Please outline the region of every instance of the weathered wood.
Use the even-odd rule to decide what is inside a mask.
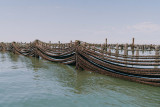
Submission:
[[[119,45],[118,44],[116,45],[115,56],[118,57],[119,55]]]
[[[111,47],[109,45],[108,54],[109,55],[111,55]]]
[[[79,54],[78,49],[80,45],[80,41],[76,40],[75,43],[76,50],[75,53],[76,66],[76,69],[80,69],[79,65],[78,54]]]
[[[125,44],[124,52],[124,56],[126,56],[127,58],[128,54],[128,44]]]
[[[74,64],[76,65],[76,69],[80,69],[83,68],[83,69],[92,71],[107,75],[109,75],[120,78],[130,80],[137,82],[153,85],[158,86],[160,86],[160,54],[159,52],[160,46],[152,45],[136,45],[134,44],[134,40],[133,38],[132,44],[107,44],[107,40],[106,38],[106,43],[102,44],[98,44],[88,43],[77,40],[75,42],[65,43],[60,43],[60,41],[57,43],[50,43],[52,42],[47,43],[37,40],[33,42],[27,43],[18,42],[6,43],[0,43],[0,50],[2,51],[3,49],[7,50],[16,54],[20,54],[26,56],[30,56],[38,58],[40,57],[49,61],[55,62],[59,62],[65,64]],[[139,51],[143,51],[153,50],[155,51],[155,55],[139,55]],[[132,55],[128,55],[128,51],[134,51],[134,47],[136,51],[136,55],[135,56],[132,52]],[[124,50],[124,54],[119,54],[119,50]],[[151,66],[153,68],[148,68],[148,66],[150,67]],[[115,49],[115,52],[111,52],[114,51]]]

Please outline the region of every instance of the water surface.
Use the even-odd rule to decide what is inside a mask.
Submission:
[[[45,60],[28,57],[21,56],[19,55],[15,55],[11,53],[0,53],[0,107],[107,107],[111,106],[116,107],[160,107],[160,87],[155,87],[151,86],[123,80],[86,71],[77,71],[74,66],[70,66],[57,63],[49,62]]]

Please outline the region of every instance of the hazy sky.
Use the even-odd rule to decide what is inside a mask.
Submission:
[[[0,0],[0,41],[8,42],[15,41],[32,41],[38,39],[45,41],[49,41],[56,42],[60,40],[63,42],[68,42],[71,40],[80,40],[88,42],[92,42],[101,43],[105,41],[105,38],[108,38],[108,43],[130,43],[133,37],[135,37],[135,43],[153,43],[160,44],[160,0]]]

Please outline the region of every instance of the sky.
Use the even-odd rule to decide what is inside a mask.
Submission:
[[[72,41],[79,40],[92,43],[104,43],[106,38],[108,39],[108,43],[131,43],[134,36],[136,44],[160,44],[160,0],[0,0],[0,42],[10,42],[14,41],[21,42],[28,42],[33,41],[37,39],[47,42],[51,41],[55,43],[59,41],[63,42],[63,43]]]

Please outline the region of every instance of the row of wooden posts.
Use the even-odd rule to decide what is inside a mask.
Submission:
[[[155,55],[158,56],[159,56],[160,45],[151,45],[153,44],[147,45],[141,45],[135,44],[135,40],[133,37],[132,42],[131,44],[108,44],[108,43],[107,39],[106,39],[104,44],[95,44],[83,42],[81,42],[82,45],[87,47],[89,48],[93,48],[91,49],[96,50],[96,48],[98,48],[102,50],[103,51],[101,52],[106,51],[111,54],[111,50],[115,50],[115,52],[118,56],[119,53],[119,50],[124,50],[124,55],[128,56],[126,55],[128,55],[128,51],[132,51],[132,52],[134,56],[134,52],[136,52],[135,56],[139,56],[139,51],[144,51],[142,52],[149,51],[155,51]],[[70,43],[61,43],[59,40],[58,43],[51,43],[51,41],[48,43],[42,43],[43,46],[49,46],[55,48],[53,47],[58,47],[64,49],[62,48],[71,47],[73,45],[74,45],[75,42],[70,41]],[[6,49],[1,47],[7,47],[4,45],[8,45],[11,43],[5,43],[1,42],[0,44],[1,48],[1,50],[6,51],[4,50],[8,50]],[[24,43],[20,42],[22,43],[18,43],[16,44],[23,46],[24,44],[24,46],[32,44],[32,42],[28,43],[24,42],[26,43]]]
[[[134,43],[134,37],[131,44],[108,44],[107,38],[104,44],[94,44],[81,41],[77,40],[74,42],[70,41],[69,43],[61,43],[60,41],[57,43],[50,43],[52,42],[47,43],[37,40],[33,42],[27,43],[20,43],[16,42],[8,43],[0,43],[0,51],[9,51],[13,53],[31,57],[41,58],[49,61],[63,63],[63,64],[76,65],[77,70],[78,69],[82,69],[94,72],[97,72],[102,74],[120,78],[125,79],[132,81],[148,84],[156,86],[160,86],[160,52],[159,54],[160,46],[158,45],[138,45]],[[154,54],[150,55],[144,54],[146,55],[140,55],[139,51],[150,51],[155,52]],[[129,55],[128,51],[132,51],[134,53],[131,55]],[[119,50],[123,50],[120,54]]]

